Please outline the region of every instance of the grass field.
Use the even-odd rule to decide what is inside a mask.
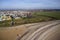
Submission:
[[[60,11],[47,11],[49,12],[45,11],[47,12],[34,12],[34,15],[41,16],[39,15],[51,17],[58,19],[60,19]]]

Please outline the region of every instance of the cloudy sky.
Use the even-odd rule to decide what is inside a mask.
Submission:
[[[18,9],[16,8],[21,9],[60,9],[60,0],[0,0],[0,9]]]

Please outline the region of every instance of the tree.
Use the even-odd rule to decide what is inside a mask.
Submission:
[[[10,18],[11,16],[11,24],[13,27],[14,23],[14,18],[11,14]]]

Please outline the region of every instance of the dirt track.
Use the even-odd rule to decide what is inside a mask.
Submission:
[[[52,33],[54,33],[53,31],[54,31],[55,29],[59,29],[60,28],[60,20],[48,21],[48,22],[32,23],[32,24],[24,24],[24,25],[16,26],[16,27],[5,27],[6,28],[2,27],[0,28],[0,40],[16,40],[17,34],[20,34],[21,35],[21,39],[20,40],[40,40],[41,39],[41,40],[44,40],[44,39],[42,39],[44,37],[43,35],[44,35],[45,32],[49,32],[47,31],[49,29],[49,30],[52,30],[51,35],[52,35]],[[49,38],[47,39],[48,36],[45,38],[47,40],[49,39],[50,40]],[[60,33],[60,31],[55,30]],[[40,38],[40,35],[42,36],[42,38]],[[46,35],[48,34],[49,35],[49,33],[45,34]],[[52,28],[55,28],[54,30]],[[50,38],[53,37],[51,36]],[[51,29],[50,28],[51,27]],[[28,32],[26,33],[26,32]],[[41,32],[43,32],[41,33]],[[58,28],[57,28],[58,27]],[[43,33],[43,34],[42,33]],[[41,35],[42,34],[42,35]],[[38,37],[38,38],[37,38]]]

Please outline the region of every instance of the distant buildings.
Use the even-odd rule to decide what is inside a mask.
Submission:
[[[10,16],[5,14],[1,14],[0,17],[0,21],[9,20],[11,20],[11,17]]]
[[[30,17],[32,13],[27,11],[0,11],[0,21],[9,20],[11,20],[11,17],[9,16],[12,16],[16,19],[18,19],[22,17]]]

